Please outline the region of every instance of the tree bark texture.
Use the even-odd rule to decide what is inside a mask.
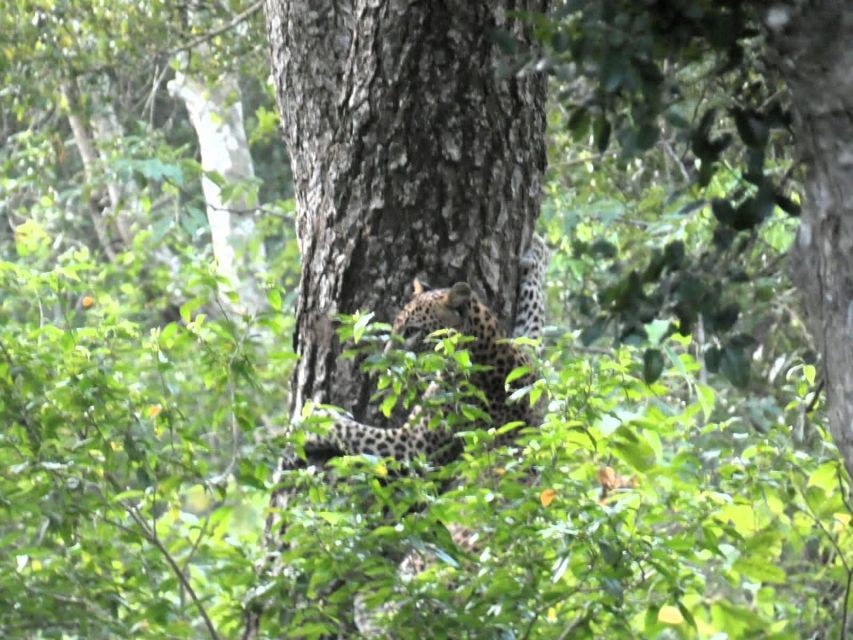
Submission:
[[[369,385],[352,361],[338,360],[340,349],[334,330],[334,314],[375,309],[378,319],[388,320],[411,295],[411,283],[416,276],[437,287],[465,279],[508,325],[514,313],[519,254],[529,241],[538,211],[545,160],[545,77],[534,73],[508,75],[498,72],[500,53],[489,34],[500,28],[525,39],[524,27],[506,14],[514,10],[545,11],[546,0],[435,2],[360,0],[349,3],[267,0],[266,12],[274,76],[285,139],[291,155],[297,204],[297,231],[303,265],[296,314],[295,350],[300,357],[292,384],[291,413],[297,416],[306,401],[333,403],[352,411],[357,420],[370,421],[376,416],[368,410]]]
[[[806,196],[795,249],[794,278],[804,300],[811,331],[822,357],[831,433],[843,457],[849,474],[853,477],[853,11],[845,0],[832,0],[807,4],[800,14],[792,7],[786,17],[777,6],[773,25],[768,14],[768,24],[775,33],[771,40],[773,57],[789,86],[795,113],[795,132],[800,156],[807,169]]]

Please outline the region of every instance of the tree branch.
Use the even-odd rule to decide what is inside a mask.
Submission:
[[[68,111],[67,118],[73,134],[75,144],[82,161],[87,182],[94,185],[98,154],[93,142],[91,132],[79,113],[79,95],[73,79],[62,83],[62,93],[68,105]],[[99,208],[94,198],[90,196],[89,203],[90,216],[98,242],[109,260],[113,262],[116,258],[116,254],[112,247],[109,231],[103,213]]]
[[[145,539],[156,547],[168,564],[188,594],[198,610],[208,630],[210,637],[214,640],[220,640],[220,637],[207,612],[186,575],[160,540],[156,533],[140,515],[133,506],[123,502],[126,511],[140,528]]]
[[[196,37],[188,42],[169,51],[167,54],[170,57],[183,51],[189,50],[199,45],[207,42],[211,40],[215,37],[231,29],[246,20],[262,8],[263,4],[263,0],[258,0],[240,13],[235,15],[231,19],[221,26],[211,31]]]

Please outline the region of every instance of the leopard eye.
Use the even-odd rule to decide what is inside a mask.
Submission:
[[[418,327],[411,325],[407,325],[403,330],[402,334],[405,339],[408,339],[414,337],[419,334],[420,331]]]

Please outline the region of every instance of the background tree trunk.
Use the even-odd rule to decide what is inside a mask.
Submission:
[[[228,184],[246,187],[255,177],[253,161],[245,132],[241,93],[236,74],[224,74],[214,83],[208,84],[202,79],[179,70],[168,84],[170,94],[183,100],[198,138],[202,169],[206,172],[215,172]],[[238,312],[257,313],[266,303],[256,280],[258,273],[264,271],[265,253],[262,243],[252,242],[256,234],[253,208],[249,206],[246,190],[240,191],[226,199],[221,186],[205,175],[202,182],[217,273],[228,280],[229,287],[221,290],[220,298],[225,308]],[[232,302],[227,294],[230,290],[239,293],[239,303]]]
[[[297,231],[303,265],[296,314],[295,350],[301,357],[292,383],[291,412],[298,415],[307,399],[337,404],[352,411],[357,419],[370,421],[374,416],[368,410],[369,385],[352,361],[340,361],[333,316],[368,308],[387,321],[410,295],[415,275],[438,287],[466,279],[508,325],[514,311],[519,251],[527,244],[537,215],[545,157],[545,77],[534,73],[509,75],[498,72],[499,52],[489,34],[500,28],[523,36],[521,25],[506,16],[509,10],[544,10],[545,1],[432,3],[362,1],[322,4],[281,0],[267,0],[266,8],[273,70],[286,143],[291,154],[297,205]]]
[[[790,89],[795,112],[795,130],[799,151],[808,171],[805,204],[795,250],[794,277],[803,297],[811,331],[823,360],[831,433],[843,456],[848,473],[853,477],[853,15],[848,2],[831,0],[806,7],[799,16],[792,7],[785,16],[777,6],[772,20],[768,14],[768,24],[776,33],[773,42],[774,58]]]

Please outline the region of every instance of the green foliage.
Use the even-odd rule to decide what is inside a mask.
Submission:
[[[209,274],[188,272],[188,283],[203,306],[185,313],[182,322],[159,323],[146,309],[150,301],[137,289],[116,282],[117,270],[94,261],[86,251],[58,255],[54,269],[42,270],[20,262],[0,264],[0,420],[5,426],[0,438],[3,549],[0,553],[2,600],[18,605],[5,610],[0,622],[5,637],[103,637],[131,633],[136,637],[193,637],[204,631],[193,599],[197,597],[221,632],[235,631],[240,615],[240,596],[254,576],[252,564],[259,543],[268,474],[276,452],[253,446],[246,457],[247,437],[264,415],[275,414],[281,379],[286,379],[293,355],[269,342],[269,336],[288,331],[291,319],[276,314],[260,317],[253,324],[239,319],[210,320],[202,311],[214,297]],[[130,270],[142,256],[126,255],[123,265]]]
[[[240,8],[232,3],[192,8],[161,3],[86,3],[20,1],[0,15],[0,70],[6,90],[0,93],[4,116],[0,129],[0,377],[0,537],[0,599],[8,605],[0,616],[2,637],[199,637],[214,627],[223,638],[236,634],[242,611],[241,598],[252,583],[277,447],[255,438],[262,423],[284,419],[286,385],[294,357],[283,338],[292,331],[292,317],[279,311],[290,307],[298,271],[285,153],[274,137],[273,102],[260,59],[263,39],[245,36],[261,28],[259,11],[216,36],[206,36]],[[215,292],[221,283],[212,267],[193,129],[166,89],[175,51],[205,41],[204,72],[215,78],[224,70],[242,70],[247,110],[258,114],[246,124],[265,185],[223,183],[224,189],[245,194],[265,215],[258,218],[256,244],[267,244],[273,255],[258,278],[274,310],[250,318],[227,314]],[[74,114],[89,131],[98,156],[84,168],[69,121]],[[92,222],[102,214],[111,236],[105,243]],[[118,216],[127,216],[129,234],[115,234]],[[104,208],[110,188],[119,194],[116,209]],[[107,121],[108,135],[93,133]],[[191,55],[183,61],[191,67],[198,59]]]
[[[389,634],[401,637],[416,627],[420,637],[606,637],[745,637],[797,638],[831,628],[834,623],[823,594],[843,584],[842,558],[850,555],[848,489],[834,449],[822,431],[816,452],[808,457],[792,447],[790,432],[782,421],[761,435],[728,412],[717,391],[696,379],[702,365],[689,354],[690,340],[675,336],[662,342],[661,374],[651,386],[644,381],[646,367],[631,346],[592,357],[568,334],[541,364],[548,414],[541,426],[524,429],[516,446],[496,453],[489,449],[490,431],[461,433],[466,446],[462,459],[443,468],[415,471],[361,456],[338,459],[327,475],[297,471],[285,481],[301,499],[291,501],[285,516],[287,549],[281,560],[286,570],[272,588],[284,612],[266,623],[271,638],[283,633],[315,638],[351,625],[353,599],[361,595],[370,607],[393,601],[398,607],[385,621]],[[392,373],[401,360],[412,363],[405,377],[436,379],[435,357],[446,359],[440,382],[452,407],[459,381],[448,382],[444,372],[457,370],[459,352],[440,337],[427,358],[376,354],[373,368]],[[785,411],[792,418],[802,411],[812,368],[791,369],[785,389],[792,401]],[[397,562],[413,548],[428,558],[427,568],[405,582],[397,574]],[[456,547],[444,527],[457,523],[479,533],[473,551]],[[341,335],[352,336],[363,317],[344,318]],[[361,336],[381,336],[388,327],[366,325]]]
[[[750,384],[750,357],[760,339],[741,328],[760,313],[744,313],[755,273],[769,268],[755,259],[760,255],[777,255],[781,247],[764,248],[766,234],[778,235],[781,228],[789,243],[795,222],[783,218],[798,215],[800,186],[790,156],[790,118],[785,90],[762,62],[763,36],[757,19],[761,9],[750,3],[670,0],[647,4],[618,0],[590,3],[568,1],[559,3],[552,15],[520,14],[532,26],[541,48],[530,49],[500,38],[518,68],[534,63],[553,77],[557,107],[551,123],[557,137],[557,161],[561,185],[576,183],[569,178],[585,172],[559,170],[561,163],[581,162],[607,174],[622,174],[603,192],[619,191],[621,212],[593,216],[605,223],[617,220],[640,226],[646,235],[658,235],[657,247],[636,251],[623,231],[573,238],[574,253],[611,262],[618,278],[611,277],[593,304],[587,300],[587,343],[609,332],[619,341],[635,344],[646,340],[644,325],[654,318],[673,320],[669,331],[705,336],[718,343],[706,351],[708,369],[721,371],[735,386],[746,387]],[[560,194],[578,209],[578,200],[571,194]]]

